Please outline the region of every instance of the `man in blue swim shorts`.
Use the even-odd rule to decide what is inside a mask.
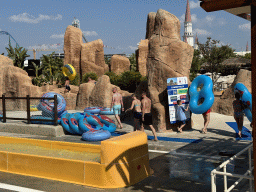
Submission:
[[[123,127],[119,116],[121,113],[121,108],[123,112],[124,110],[122,96],[121,94],[117,92],[117,88],[115,87],[114,86],[112,100],[110,109],[111,108],[113,107],[114,114],[116,119],[118,123],[118,126],[121,130]]]

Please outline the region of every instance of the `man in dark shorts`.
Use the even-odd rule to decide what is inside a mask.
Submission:
[[[69,85],[69,79],[70,78],[66,77],[65,85],[65,89],[64,93],[69,92],[71,89]]]
[[[141,100],[142,108],[142,122],[141,131],[144,131],[144,127],[143,124],[146,125],[148,125],[152,131],[152,132],[154,136],[154,141],[158,141],[156,134],[156,132],[152,124],[152,120],[151,107],[151,100],[147,97],[145,92],[143,92],[142,95],[142,102]]]

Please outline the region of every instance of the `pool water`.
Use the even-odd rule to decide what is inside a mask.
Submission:
[[[19,144],[11,143],[9,144],[0,144],[0,151],[4,151],[11,152],[26,154],[33,155],[45,156],[50,157],[68,159],[75,160],[88,161],[99,162],[100,164],[101,159],[100,157],[100,153],[80,152],[66,150],[58,149],[51,149],[43,147],[37,146],[30,144]]]

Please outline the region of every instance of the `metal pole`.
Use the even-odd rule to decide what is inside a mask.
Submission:
[[[227,192],[227,175],[222,176],[224,177],[224,192]],[[226,173],[226,164],[223,168],[223,172]]]
[[[57,110],[57,95],[54,95],[54,125],[57,126],[58,115]]]
[[[27,100],[26,98],[27,102],[27,123],[30,124],[31,123],[30,116],[30,97],[31,96],[27,95]]]
[[[216,174],[214,173],[214,169],[211,173],[211,192],[216,192]]]
[[[5,96],[3,93],[2,97],[2,101],[3,113],[3,122],[6,123],[6,107],[5,103],[6,105],[5,100]]]
[[[255,17],[256,7],[256,2],[254,1],[252,1],[251,6],[251,63],[252,73],[251,71],[252,79],[252,102],[252,110],[255,111],[256,111],[256,104],[255,106],[256,98],[256,65],[256,54],[256,21]],[[256,134],[254,130],[253,132],[253,152],[254,150],[253,156],[254,154],[254,159],[256,159],[256,138]],[[256,122],[255,124],[256,119],[253,114],[253,126],[255,129],[256,124]],[[256,178],[256,172],[255,170],[254,173],[254,178]],[[256,161],[254,161],[254,167],[256,167]],[[256,179],[254,181],[254,186],[256,186]],[[252,113],[254,114],[256,113]]]
[[[252,169],[251,156],[251,148],[249,148],[248,151],[249,165],[249,176],[252,176]],[[250,192],[252,192],[252,180],[249,180],[249,182]]]

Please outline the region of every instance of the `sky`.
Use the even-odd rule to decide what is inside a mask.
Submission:
[[[99,39],[103,40],[105,54],[116,54],[121,53],[130,54],[135,52],[141,39],[145,39],[147,16],[149,12],[157,12],[158,9],[163,9],[174,15],[180,20],[181,28],[180,34],[182,39],[184,32],[184,22],[187,0],[88,0],[1,0],[0,13],[0,31],[7,31],[18,42],[19,46],[29,49],[57,49],[56,53],[60,52],[63,53],[64,39],[65,29],[71,24],[75,16],[80,22],[80,28],[88,41],[93,41]],[[222,45],[228,44],[237,51],[245,51],[247,40],[249,45],[249,51],[251,46],[251,22],[233,15],[224,11],[219,11],[208,13],[201,8],[198,0],[189,0],[192,20],[192,25],[194,36],[197,34],[200,43],[205,43],[209,35],[212,39],[219,40]],[[7,55],[6,47],[8,46],[9,36],[0,34],[0,53]],[[37,53],[37,60],[43,54],[47,54],[52,52],[41,51]],[[33,51],[27,53],[31,56],[27,59],[33,59]],[[12,45],[15,45],[15,41],[11,40]]]

